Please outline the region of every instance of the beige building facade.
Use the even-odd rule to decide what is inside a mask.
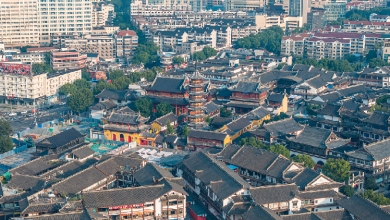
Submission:
[[[20,47],[27,45],[38,45],[45,46],[50,45],[50,36],[55,33],[61,33],[72,34],[70,33],[84,34],[91,33],[92,29],[92,3],[88,0],[42,0],[38,1],[34,0],[15,0],[11,1],[7,0],[0,0],[0,22],[1,26],[0,31],[1,41],[5,44],[7,48]]]
[[[34,101],[37,103],[42,102],[49,99],[53,100],[57,100],[58,94],[60,87],[67,83],[72,83],[76,80],[81,78],[82,74],[80,69],[76,70],[48,73],[37,73],[32,75],[12,74],[0,74],[0,103],[14,104],[21,105],[33,105]]]

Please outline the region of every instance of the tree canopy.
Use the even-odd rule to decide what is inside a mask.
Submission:
[[[274,145],[268,146],[265,144],[260,140],[256,140],[256,138],[252,137],[248,138],[242,138],[239,142],[239,144],[240,146],[247,145],[258,148],[262,149],[276,153],[280,154],[286,157],[286,158],[290,158],[290,153],[288,149],[282,145],[276,144],[278,145]]]
[[[152,100],[146,97],[144,98],[142,98],[135,101],[135,110],[136,112],[140,112],[143,117],[150,117],[152,114],[153,103]]]
[[[132,60],[133,65],[134,64],[138,64],[142,63],[147,67],[159,66],[159,57],[157,56],[157,52],[161,49],[152,42],[149,41],[144,44],[138,44],[135,54]]]
[[[79,113],[87,110],[89,106],[91,106],[92,105],[94,101],[94,97],[92,91],[92,90],[85,88],[81,88],[83,89],[79,89],[75,92],[71,94],[67,101],[68,106],[72,111],[77,112]]]
[[[346,72],[352,72],[357,71],[362,69],[363,67],[361,63],[355,63],[351,64],[346,60],[332,60],[327,58],[323,58],[317,61],[318,60],[312,59],[307,59],[303,57],[294,57],[293,62],[295,64],[300,64],[311,65],[315,67],[316,68],[324,68],[324,69],[329,71]]]
[[[366,189],[377,190],[379,187],[374,178],[367,178],[367,179],[364,184],[364,188]]]
[[[315,164],[314,160],[311,158],[312,157],[304,154],[300,154],[302,155],[296,155],[291,159],[294,161],[300,163],[304,163],[304,165],[305,167],[314,168]]]
[[[93,89],[93,94],[96,95],[98,94],[105,89],[116,89],[116,86],[114,84],[106,82],[107,81],[99,81]]]
[[[162,102],[156,106],[156,117],[160,117],[165,115],[169,113],[174,111],[174,107],[173,107],[169,104],[165,102]]]
[[[88,71],[87,67],[83,67],[85,68],[82,68],[82,78],[88,81],[91,81],[90,73]]]
[[[8,121],[4,119],[0,119],[0,135],[6,135],[6,136],[10,135],[13,131],[12,127],[9,121]]]
[[[322,168],[323,172],[328,176],[334,180],[341,182],[347,181],[349,176],[350,165],[349,162],[346,161],[342,159],[335,159],[331,158],[327,160],[325,164]]]
[[[192,58],[195,60],[201,60],[199,61],[207,59],[210,57],[217,55],[217,51],[213,48],[207,46],[205,47],[204,47],[202,51],[196,52],[192,54]]]
[[[278,26],[273,26],[264,31],[261,32],[255,35],[251,35],[247,37],[241,38],[237,40],[236,45],[237,48],[255,49],[264,48],[271,52],[279,55],[281,50],[281,41],[284,34],[284,32],[282,28]]]
[[[226,108],[221,108],[220,111],[220,116],[223,117],[230,117],[232,114],[232,112]]]
[[[72,83],[73,84],[68,83],[64,84],[64,85],[60,87],[59,92],[62,95],[69,95],[77,91],[77,89],[78,89],[76,85]]]
[[[3,135],[1,135],[0,138],[0,152],[1,154],[9,151],[13,149],[13,144],[12,140],[9,136]]]
[[[360,193],[361,196],[370,200],[374,202],[379,205],[390,205],[390,199],[385,197],[384,195],[379,193],[376,193],[371,189],[367,190],[366,189],[364,193]]]
[[[169,119],[166,124],[167,128],[167,132],[166,132],[169,136],[169,134],[173,134],[174,133],[173,126],[172,127],[171,123]]]
[[[76,80],[72,83],[78,88],[76,89],[81,89],[85,88],[86,89],[90,89],[91,87],[91,83],[85,79],[83,78]]]
[[[354,189],[352,186],[348,185],[344,185],[344,186],[340,188],[340,192],[349,197],[353,196],[355,194]]]
[[[179,56],[177,56],[173,58],[172,61],[176,64],[180,65],[185,62],[183,57]]]

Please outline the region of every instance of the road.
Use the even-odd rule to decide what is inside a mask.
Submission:
[[[37,116],[37,122],[38,124],[60,118],[63,114],[68,114],[70,110],[67,106],[59,105],[54,105],[52,109],[42,110],[43,111],[38,111]],[[34,117],[28,117],[24,115],[23,114],[20,118],[13,120],[9,120],[13,129],[14,133],[19,132],[24,130],[27,128],[31,128],[35,127],[35,123]]]

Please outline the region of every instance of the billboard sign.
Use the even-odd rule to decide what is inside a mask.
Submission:
[[[12,63],[0,63],[0,73],[15,74],[19,74],[30,75],[31,73],[31,65],[16,64]]]

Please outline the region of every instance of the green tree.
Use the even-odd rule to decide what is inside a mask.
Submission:
[[[315,164],[314,160],[309,156],[304,154],[300,154],[302,155],[296,155],[291,159],[294,161],[300,163],[304,163],[304,165],[305,167],[314,168]]]
[[[340,192],[349,197],[351,197],[355,194],[354,189],[352,186],[348,185],[344,185],[340,190]]]
[[[194,60],[201,61],[207,59],[206,55],[202,52],[204,51],[198,51],[200,52],[196,52],[192,54],[192,59]]]
[[[68,106],[72,111],[80,113],[81,112],[85,111],[93,104],[94,98],[92,91],[92,90],[86,88],[82,88],[80,89],[79,89],[75,92],[71,94],[67,101]]]
[[[232,112],[226,108],[221,108],[220,111],[220,116],[223,117],[230,117],[232,114]]]
[[[367,190],[366,189],[364,193],[360,193],[361,196],[374,202],[379,205],[390,205],[390,199],[386,198],[383,194],[377,193],[376,193],[371,189]]]
[[[165,102],[162,102],[156,106],[156,117],[160,117],[165,115],[169,113],[174,111],[174,107],[169,104]]]
[[[9,151],[13,149],[14,145],[13,147],[12,139],[8,136],[4,135],[1,135],[0,138],[0,152],[1,154]]]
[[[203,48],[202,52],[205,54],[206,58],[209,58],[213,56],[216,56],[218,52],[213,48],[212,48],[208,46],[207,46]]]
[[[367,178],[367,179],[364,184],[365,189],[368,189],[375,190],[379,189],[379,186],[377,184],[375,179],[373,178]]]
[[[42,63],[36,63],[32,65],[32,72],[35,73],[49,73],[54,72],[53,68],[49,65]]]
[[[135,111],[140,112],[143,117],[150,117],[152,113],[153,104],[152,100],[146,97],[144,98],[142,98],[135,101]]]
[[[322,168],[323,172],[328,176],[333,179],[340,182],[347,181],[349,176],[350,164],[346,161],[342,159],[335,159],[331,158],[327,160],[325,164]]]
[[[20,49],[21,52],[27,52],[27,49],[30,48],[36,48],[36,46],[32,46],[29,45],[22,47]]]
[[[90,89],[91,87],[91,83],[85,79],[84,78],[80,78],[82,79],[75,80],[73,84],[78,88],[76,89]]]
[[[87,69],[87,67],[83,67],[85,68],[82,68],[82,78],[88,81],[91,81],[91,78],[89,73]]]
[[[177,56],[173,58],[172,61],[176,64],[180,65],[185,62],[183,57],[179,56]]]
[[[146,67],[151,67],[160,65],[159,64],[159,57],[157,56],[157,52],[161,49],[152,42],[149,41],[144,44],[139,44],[135,52],[135,56],[133,57],[132,62],[134,64],[138,64],[142,63],[145,64]]]
[[[167,127],[167,132],[166,132],[169,136],[169,134],[173,134],[174,133],[173,126],[171,124],[170,120],[168,120],[166,125]]]
[[[0,135],[6,135],[6,136],[10,135],[13,131],[12,127],[9,121],[8,121],[4,119],[0,119]]]
[[[115,91],[116,87],[114,84],[106,82],[107,81],[99,81],[99,82],[93,89],[93,94],[96,95],[103,91],[105,89],[114,89]]]
[[[370,50],[366,56],[366,61],[367,63],[371,62],[372,59],[377,58],[377,51],[375,50]]]
[[[62,95],[69,95],[77,91],[78,87],[77,89],[77,86],[74,84],[67,83],[65,84],[64,85],[60,87],[59,92]]]
[[[108,79],[113,81],[114,80],[125,76],[123,71],[119,70],[114,70],[108,73]]]
[[[290,152],[285,146],[278,144],[276,145],[272,145],[266,148],[265,149],[272,152],[280,154],[284,156],[289,159],[290,157]]]
[[[188,136],[188,135],[190,131],[187,126],[188,125],[184,125],[184,127],[182,133],[184,136]]]
[[[50,52],[46,52],[45,59],[45,63],[46,65],[50,65]]]
[[[121,76],[123,77],[117,78],[116,79],[112,81],[112,83],[115,87],[117,90],[121,90],[128,89],[129,84],[133,83],[132,82],[131,79],[125,76]]]
[[[212,120],[212,117],[211,119],[208,115],[205,119],[205,121],[207,124],[211,124]]]
[[[390,64],[388,63],[384,60],[380,58],[374,58],[370,60],[369,65],[370,68],[380,67],[384,66],[388,66]]]
[[[281,69],[286,65],[288,64],[286,63],[280,63],[277,68],[278,69],[280,70]]]

